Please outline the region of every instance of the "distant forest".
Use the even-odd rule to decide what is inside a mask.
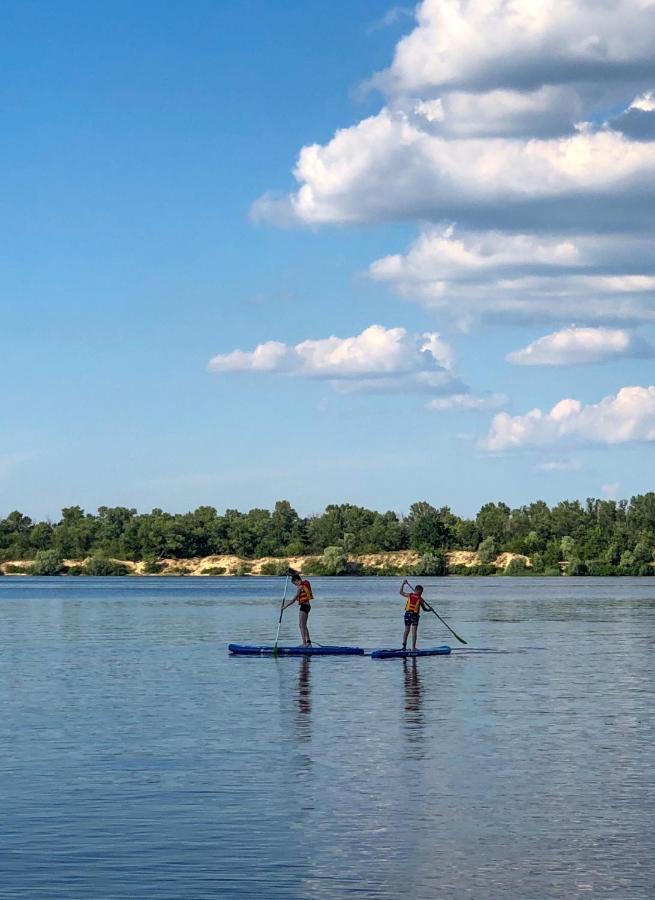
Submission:
[[[125,507],[100,507],[95,515],[76,506],[64,508],[59,522],[35,521],[15,510],[0,521],[0,563],[12,560],[37,560],[32,574],[54,574],[63,559],[96,559],[97,574],[113,574],[103,560],[117,559],[148,562],[151,572],[157,571],[157,560],[233,554],[247,560],[265,557],[285,558],[303,556],[317,557],[314,574],[338,574],[349,570],[344,560],[363,554],[413,549],[424,558],[423,574],[448,574],[446,552],[454,550],[477,551],[478,567],[465,573],[460,566],[449,570],[456,574],[489,574],[495,571],[493,562],[502,551],[524,555],[531,563],[529,574],[596,574],[652,575],[655,545],[655,493],[650,492],[627,501],[588,499],[585,503],[565,500],[552,507],[540,500],[513,510],[503,502],[485,504],[474,518],[460,518],[446,506],[438,508],[424,501],[414,503],[406,516],[389,511],[383,513],[350,504],[328,505],[322,514],[301,517],[286,500],[277,501],[273,511],[256,508],[244,513],[231,508],[220,514],[212,506],[203,506],[190,513],[172,514],[156,509],[144,514]],[[523,562],[515,559],[512,574],[528,574]]]

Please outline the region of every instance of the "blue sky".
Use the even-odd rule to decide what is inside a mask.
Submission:
[[[483,4],[471,0],[461,5],[457,47],[434,0],[413,11],[381,2],[199,2],[189,3],[6,3],[2,33],[1,266],[3,404],[0,408],[0,515],[17,508],[35,517],[56,516],[63,505],[118,505],[185,510],[201,504],[249,509],[286,497],[304,514],[341,500],[403,511],[420,498],[468,515],[492,498],[516,505],[541,497],[626,496],[652,488],[655,392],[653,370],[655,298],[648,222],[654,173],[652,17],[633,0],[618,0],[603,17],[581,0],[578,15],[561,22],[555,13],[520,29],[497,14],[487,23]],[[500,51],[513,48],[514,70],[503,72]],[[508,363],[506,355],[527,348],[528,365]]]

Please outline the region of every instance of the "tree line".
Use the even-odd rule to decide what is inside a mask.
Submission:
[[[541,500],[513,509],[503,502],[484,504],[473,519],[458,517],[448,506],[436,507],[425,501],[414,502],[407,515],[377,511],[350,504],[329,504],[321,514],[301,517],[286,499],[277,502],[273,510],[254,508],[245,513],[231,508],[221,514],[212,506],[202,506],[193,511],[175,515],[156,508],[145,514],[132,508],[100,506],[94,515],[77,506],[63,508],[59,522],[36,521],[15,510],[0,520],[0,562],[41,558],[59,559],[112,558],[153,563],[162,558],[183,559],[213,555],[233,554],[247,560],[269,556],[280,558],[309,555],[351,556],[388,551],[412,550],[435,559],[433,567],[443,569],[444,554],[455,549],[477,551],[481,567],[491,569],[498,554],[504,552],[526,555],[535,574],[559,574],[564,563],[569,574],[653,574],[655,539],[655,492],[649,492],[623,501],[589,498],[585,503],[565,500],[551,507]],[[520,574],[521,564],[516,560],[515,574]]]

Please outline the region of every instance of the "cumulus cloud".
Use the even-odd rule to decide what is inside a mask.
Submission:
[[[209,371],[216,373],[239,372],[285,375],[325,380],[341,392],[360,390],[387,392],[402,391],[421,393],[448,393],[465,391],[466,387],[453,372],[454,354],[449,344],[436,333],[410,334],[403,328],[386,329],[380,325],[372,325],[356,336],[341,338],[333,336],[327,338],[305,340],[293,346],[274,341],[266,342],[249,351],[237,350],[213,357],[208,364]]]
[[[423,0],[416,11],[417,27],[398,43],[391,68],[375,77],[376,84],[388,93],[416,94],[463,88],[482,93],[492,86],[526,91],[545,84],[572,83],[618,84],[622,86],[655,74],[655,61],[652,50],[655,39],[655,4],[650,0],[613,0],[609,2],[594,0],[561,0],[555,4],[531,0]]]
[[[433,399],[427,405],[429,409],[440,411],[486,411],[496,409],[505,405],[509,402],[506,395],[498,393],[494,393],[477,396],[466,393],[461,393]]]
[[[618,325],[655,320],[655,274],[652,242],[655,193],[655,0],[564,0],[548,3],[531,0],[425,0],[417,5],[415,28],[397,44],[391,65],[369,82],[385,96],[379,112],[336,132],[328,142],[301,147],[294,170],[297,189],[286,195],[265,194],[251,208],[254,219],[311,226],[356,223],[417,222],[426,231],[405,254],[390,255],[371,264],[370,277],[388,283],[399,295],[452,318],[467,328],[476,319]],[[457,222],[457,233],[442,226]]]
[[[614,395],[604,397],[599,403],[584,405],[578,400],[569,398],[561,400],[546,413],[537,407],[524,415],[512,416],[506,413],[500,413],[495,416],[484,444],[488,450],[494,451],[554,445],[561,443],[590,443],[613,445],[636,441],[655,441],[655,384],[647,387],[637,386],[624,387]]]
[[[402,297],[466,323],[472,318],[545,320],[580,319],[588,321],[620,322],[655,319],[655,273],[651,239],[642,237],[623,238],[619,235],[550,235],[508,234],[497,231],[460,233],[450,226],[425,230],[413,243],[405,254],[393,254],[375,261],[369,268],[369,276],[388,285]]]
[[[652,346],[641,337],[623,329],[571,327],[543,336],[522,349],[508,354],[507,361],[516,365],[551,366],[564,366],[579,365],[603,362],[629,357],[651,357],[655,352]]]
[[[301,186],[298,191],[281,201],[266,195],[253,208],[254,218],[293,216],[304,224],[353,223],[424,219],[434,221],[455,220],[472,225],[481,221],[549,225],[615,224],[617,198],[632,200],[622,211],[627,223],[635,227],[650,221],[645,204],[655,198],[655,148],[646,142],[631,142],[621,133],[612,131],[582,132],[556,139],[449,139],[429,133],[403,113],[395,113],[387,108],[354,126],[337,132],[328,144],[303,147],[294,173]]]
[[[608,127],[621,132],[632,140],[641,141],[655,141],[655,95],[650,91],[636,98],[628,108],[620,115],[612,118],[607,123]]]

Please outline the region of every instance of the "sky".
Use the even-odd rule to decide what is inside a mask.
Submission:
[[[424,0],[414,8],[380,1],[236,0],[96,4],[7,0],[0,35],[0,272],[0,378],[0,517],[17,508],[35,518],[58,518],[62,506],[126,505],[140,510],[269,507],[284,497],[305,515],[342,501],[404,512],[419,498],[470,516],[485,502],[502,500],[514,507],[538,499],[626,497],[653,489],[655,434],[655,56],[654,0],[560,0]]]

